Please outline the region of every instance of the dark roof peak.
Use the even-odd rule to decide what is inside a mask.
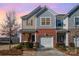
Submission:
[[[38,17],[43,13],[49,9],[46,5],[42,6],[40,5],[31,12],[27,15],[23,16],[22,17],[23,20],[27,19],[26,20],[33,16],[34,14],[37,18]]]
[[[71,9],[68,13],[68,17],[69,17],[75,12],[79,9],[79,5],[77,5]]]
[[[40,5],[31,12],[27,15],[20,17],[23,19],[27,19],[34,15],[35,14],[42,9]]]
[[[43,7],[42,8],[36,15],[37,17],[41,15],[43,13],[48,10],[47,6],[46,5]]]

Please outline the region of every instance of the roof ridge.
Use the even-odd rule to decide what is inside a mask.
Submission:
[[[20,17],[23,19],[27,18],[25,19],[27,19],[34,15],[35,14],[43,8],[39,5],[38,7],[37,7],[27,15]]]
[[[47,7],[46,5],[44,6],[43,6],[41,10],[36,14],[37,17],[43,13],[41,12],[44,12],[49,9]]]
[[[79,5],[77,5],[74,7],[67,13],[69,17],[73,14],[73,12],[77,10],[79,7]]]

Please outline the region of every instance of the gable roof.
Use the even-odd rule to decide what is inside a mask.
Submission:
[[[44,12],[48,10],[49,11],[53,14],[55,15],[59,14],[57,13],[53,10],[45,6],[43,7],[42,8],[36,15],[37,17],[44,13]]]
[[[75,12],[79,9],[79,5],[76,6],[69,11],[68,13],[68,17],[69,17]]]
[[[27,20],[28,19],[34,15],[37,17],[39,16],[46,11],[49,10],[50,10],[52,14],[53,12],[56,16],[58,14],[54,11],[50,9],[45,6],[44,7],[38,6],[37,8],[32,11],[32,12],[27,15],[20,17],[24,20]]]
[[[35,14],[42,9],[41,6],[39,6],[32,11],[32,12],[27,15],[21,17],[23,20],[28,19]]]
[[[57,13],[53,10],[49,8],[48,7],[49,11],[50,12],[54,15],[58,15],[58,13]]]
[[[42,8],[36,15],[37,17],[41,15],[43,13],[49,9],[45,6],[43,7]]]

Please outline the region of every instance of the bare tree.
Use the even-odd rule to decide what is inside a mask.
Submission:
[[[6,19],[4,20],[4,24],[1,24],[2,28],[1,32],[2,30],[2,34],[7,35],[5,36],[9,37],[9,49],[11,49],[12,37],[12,36],[16,34],[20,26],[19,25],[16,21],[16,16],[15,11],[10,11],[6,13]]]

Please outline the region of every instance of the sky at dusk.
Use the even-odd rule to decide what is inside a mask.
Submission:
[[[20,17],[27,14],[37,7],[37,6],[41,5],[42,6],[46,5],[48,7],[58,13],[62,13],[60,14],[64,13],[68,13],[74,6],[78,5],[78,3],[0,3],[0,24],[3,20],[4,18],[5,20],[5,15],[7,11],[13,10],[16,11],[16,15],[17,17],[18,23],[21,23],[21,18]]]

